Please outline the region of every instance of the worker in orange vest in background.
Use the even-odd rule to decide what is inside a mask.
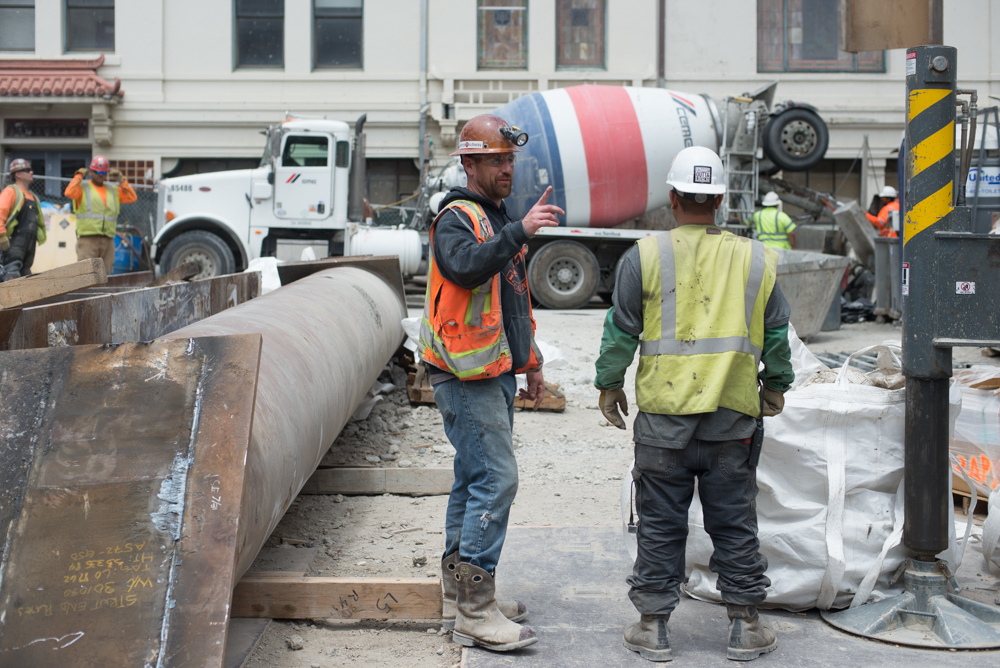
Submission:
[[[24,159],[15,159],[10,163],[9,170],[12,182],[0,192],[0,265],[11,267],[10,274],[0,267],[0,280],[30,275],[35,253],[36,246],[45,242],[47,237],[44,217],[37,200],[29,188],[33,180],[33,172],[30,162]],[[18,267],[14,262],[20,262],[19,268],[15,272],[14,267]]]
[[[896,237],[899,235],[892,228],[890,221],[890,211],[899,211],[899,205],[897,197],[897,190],[891,186],[884,186],[879,194],[879,201],[880,209],[877,217],[867,212],[866,216],[882,237]]]
[[[77,218],[77,241],[76,248],[78,260],[103,257],[109,276],[113,271],[117,222],[121,204],[135,202],[137,198],[136,192],[118,169],[109,169],[109,163],[106,157],[98,155],[93,158],[89,168],[80,168],[65,190],[64,195],[73,201],[73,210]],[[84,176],[89,173],[90,179],[84,182]],[[119,184],[107,182],[108,177]]]

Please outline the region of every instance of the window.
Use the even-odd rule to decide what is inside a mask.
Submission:
[[[335,68],[353,68],[360,69],[362,65],[362,32],[363,0],[313,0],[314,20],[314,66],[318,68],[328,67]]]
[[[292,135],[287,138],[282,158],[282,167],[326,167],[328,163],[329,146],[327,136],[312,136]]]
[[[66,44],[66,51],[104,51],[113,52],[115,47],[115,0],[66,0],[65,28]]]
[[[284,0],[236,0],[236,67],[283,67]]]
[[[557,24],[557,69],[605,69],[605,0],[558,0],[556,20]]]
[[[478,69],[527,69],[527,0],[478,0]]]
[[[843,72],[885,72],[884,51],[872,51],[853,54],[841,50],[840,20],[844,9],[845,0],[758,0],[758,72],[830,71]]]
[[[35,45],[35,0],[0,0],[0,51],[34,51]]]

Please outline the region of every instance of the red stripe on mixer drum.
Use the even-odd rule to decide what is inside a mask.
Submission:
[[[590,187],[590,227],[607,227],[643,214],[646,208],[648,189],[645,154],[639,122],[631,99],[625,89],[615,86],[583,85],[564,89],[572,100],[579,123],[587,162]]]

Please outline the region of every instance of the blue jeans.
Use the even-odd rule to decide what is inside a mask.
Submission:
[[[462,561],[470,563],[492,573],[497,565],[505,538],[510,508],[518,489],[518,473],[512,441],[513,417],[513,404],[516,393],[516,381],[514,376],[506,374],[493,379],[462,381],[455,379],[434,386],[435,401],[442,414],[445,432],[456,451],[454,462],[455,481],[450,494],[446,518],[445,557],[458,550]]]
[[[704,518],[704,525],[713,542],[714,552],[708,567],[719,575],[717,586],[724,602],[739,605],[758,605],[764,600],[770,581],[765,575],[767,560],[759,551],[756,508],[756,468],[749,465],[750,445],[742,440],[713,442],[693,438],[684,449],[669,449],[636,444],[634,477],[639,521],[637,536],[638,551],[632,575],[625,581],[631,586],[629,596],[639,613],[661,615],[672,613],[679,601],[679,587],[685,576],[685,550],[688,531],[688,514],[696,477]]]

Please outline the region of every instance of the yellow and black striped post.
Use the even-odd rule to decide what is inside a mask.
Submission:
[[[904,594],[846,610],[820,613],[830,624],[845,631],[890,642],[951,649],[982,649],[1000,647],[1000,630],[996,626],[997,614],[994,607],[958,596],[951,569],[934,556],[948,548],[950,473],[948,428],[949,406],[948,398],[952,347],[1000,345],[1000,235],[972,233],[969,207],[953,205],[956,182],[955,140],[956,48],[925,45],[907,50],[907,105],[904,210],[903,371],[906,376],[904,544],[916,554],[903,571]],[[917,632],[901,637],[899,630],[913,626]]]
[[[951,347],[934,347],[936,298],[936,230],[949,230],[954,216],[955,170],[956,66],[957,48],[942,46],[923,46],[909,49],[906,55],[907,90],[906,129],[908,152],[905,166],[903,280],[903,371],[906,376],[905,479],[904,543],[923,560],[934,561],[934,555],[947,548],[949,516],[947,499],[951,486],[948,434],[948,390],[952,369]]]

